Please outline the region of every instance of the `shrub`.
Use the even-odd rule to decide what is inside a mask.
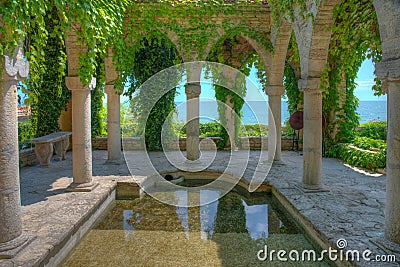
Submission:
[[[364,124],[360,126],[362,127],[358,130],[358,136],[371,138],[373,139],[386,140],[387,138],[387,122],[368,122]]]
[[[35,136],[36,130],[34,126],[30,120],[26,120],[28,121],[19,121],[18,124],[18,138],[19,148],[20,150],[29,147],[33,146],[32,145],[30,142]]]
[[[350,146],[350,144],[340,144],[339,147],[339,155],[342,160],[351,165],[364,168],[375,171],[379,168],[386,168],[386,149],[383,149],[378,152],[368,151],[358,149],[354,147]]]
[[[242,135],[249,136],[267,136],[268,134],[268,126],[263,124],[247,124],[249,125],[244,125],[245,130],[246,128],[246,133],[242,133]]]
[[[366,137],[355,137],[352,142],[355,146],[360,148],[368,150],[379,149],[386,149],[386,144],[384,141],[380,140],[378,140]]]
[[[219,122],[203,122],[205,123],[200,123],[200,136],[205,137],[218,137],[219,135],[220,129]],[[174,129],[178,132],[179,136],[183,136],[182,137],[186,136],[186,124],[183,122],[175,122],[174,125]]]

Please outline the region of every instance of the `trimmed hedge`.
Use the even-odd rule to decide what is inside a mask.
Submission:
[[[364,124],[363,124],[359,130],[357,135],[362,137],[366,137],[374,139],[385,140],[387,139],[387,122],[368,122]]]
[[[386,168],[386,148],[381,149],[377,152],[369,151],[352,146],[352,144],[340,144],[338,147],[339,153],[339,157],[345,162],[351,165],[375,171],[379,168]]]

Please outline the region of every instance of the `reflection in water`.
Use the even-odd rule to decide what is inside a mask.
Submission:
[[[187,204],[188,200],[187,191],[185,190],[179,190],[177,191],[176,192],[176,197],[178,205],[176,208],[176,211],[178,215],[178,218],[182,221],[182,225],[185,230],[187,239],[189,236],[189,222],[188,215],[189,217]]]
[[[211,199],[218,199],[219,197],[219,192],[217,191],[205,190],[201,190],[200,193],[200,201],[201,205],[200,210],[201,235],[201,237],[204,240],[211,239],[213,234],[215,221],[217,215],[218,201],[210,202]],[[210,203],[205,205],[201,203]]]
[[[262,238],[266,239],[271,234],[275,234],[280,233],[281,229],[287,228],[270,205],[270,198],[267,196],[260,198],[259,196],[256,201],[244,197],[232,191],[220,199],[219,198],[220,192],[211,190],[200,190],[200,194],[191,193],[190,196],[186,190],[176,190],[175,197],[179,206],[175,207],[159,202],[150,196],[145,196],[142,200],[136,199],[132,201],[118,201],[115,208],[110,213],[97,227],[97,229],[118,229],[127,231],[128,238],[133,230],[150,230],[181,231],[185,232],[187,239],[190,232],[199,232],[202,240],[212,240],[214,233],[246,233],[254,240]],[[194,198],[200,198],[200,203],[208,203],[199,207],[187,207],[189,201]],[[295,228],[290,228],[284,232],[296,233]],[[210,199],[218,199],[218,200],[210,203]]]
[[[268,208],[269,208],[267,204],[255,205],[251,206],[247,205],[245,201],[243,199],[242,201],[244,208],[245,206],[246,220],[246,227],[252,239],[264,238],[268,238]]]
[[[176,207],[159,202],[151,196],[147,196],[129,201],[117,201],[115,208],[105,215],[104,219],[81,240],[62,266],[88,266],[89,262],[93,266],[226,266],[276,266],[277,261],[262,262],[257,259],[257,252],[266,245],[272,249],[281,249],[289,251],[295,249],[299,251],[313,248],[311,244],[293,227],[288,219],[277,214],[269,196],[265,195],[253,195],[247,198],[233,191],[216,201],[200,207],[186,207],[187,203],[194,200],[204,203],[209,202],[210,198],[216,199],[219,195],[218,191],[203,190],[198,193],[189,193],[185,190],[175,191],[175,198],[180,206]],[[326,266],[326,263],[296,262],[296,266]],[[279,266],[294,266],[292,261],[287,263]]]

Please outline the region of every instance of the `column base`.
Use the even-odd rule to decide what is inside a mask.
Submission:
[[[96,182],[84,183],[76,183],[72,182],[65,190],[67,192],[90,192],[94,190],[94,189],[100,184]]]
[[[273,160],[273,166],[284,166],[287,164],[285,162],[280,159],[281,160]]]
[[[192,160],[186,159],[184,163],[186,164],[199,165],[202,163],[200,159]]]
[[[389,252],[397,254],[397,258],[400,257],[400,245],[392,242],[386,239],[384,235],[384,233],[379,233],[377,236],[369,240],[373,243],[386,252]]]
[[[294,186],[302,192],[305,193],[316,193],[325,192],[329,192],[330,190],[326,188],[322,185],[308,185],[301,183],[303,184],[298,184]]]
[[[115,159],[111,160],[109,159],[103,164],[108,165],[121,165],[125,162],[121,159]]]
[[[8,242],[1,244],[0,245],[0,259],[9,259],[13,258],[24,248],[33,241],[34,238],[24,233],[23,232],[20,236]]]

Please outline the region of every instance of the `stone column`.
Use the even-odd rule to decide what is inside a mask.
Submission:
[[[386,195],[387,199],[386,202],[386,221],[385,236],[390,241],[400,245],[400,169],[400,117],[398,104],[400,103],[400,76],[399,79],[395,81],[388,81],[388,124],[387,147],[387,176]]]
[[[1,168],[0,175],[0,259],[5,258],[11,258],[28,243],[28,237],[22,231],[20,192],[19,175],[18,134],[17,119],[17,82],[28,76],[29,64],[22,59],[22,52],[18,49],[17,57],[13,59],[6,56],[2,62],[2,79],[0,82],[0,164]]]
[[[321,190],[323,186],[322,181],[322,91],[319,89],[320,85],[320,78],[310,78],[306,80],[299,80],[299,87],[304,93],[304,119],[303,142],[303,175],[302,184],[303,188],[310,190]]]
[[[72,95],[72,150],[73,154],[72,158],[73,168],[73,181],[66,191],[85,192],[91,191],[98,185],[92,181],[92,155],[91,132],[91,97],[90,92],[95,86],[95,79],[93,79],[92,84],[84,86],[81,82],[79,77],[66,77],[66,84]]]
[[[113,63],[113,52],[110,47],[108,50],[108,55],[105,59],[105,70],[106,82],[105,91],[107,94],[107,109],[108,131],[107,150],[108,148],[108,159],[106,163],[115,164],[120,164],[122,159],[121,150],[121,139],[120,116],[120,95],[115,89],[114,85],[118,77],[116,67]]]
[[[385,214],[386,218],[385,233],[385,238],[399,246],[394,249],[400,251],[400,184],[400,116],[398,103],[400,102],[400,58],[393,60],[388,60],[381,63],[377,63],[376,68],[377,76],[382,79],[382,87],[388,93],[387,113],[388,123],[387,146],[387,157],[386,170],[387,174],[386,195],[386,210]]]
[[[281,161],[281,99],[284,92],[284,87],[281,85],[269,85],[266,90],[268,97],[268,103],[269,107],[268,112],[268,136],[275,135],[276,141],[275,143],[268,141],[268,151],[273,151],[275,145],[275,154],[268,153],[269,160]],[[274,138],[269,138],[270,141]],[[272,123],[274,120],[274,126]]]
[[[236,131],[235,126],[236,121],[235,120],[236,116],[235,115],[234,107],[234,103],[231,102],[232,97],[233,96],[230,95],[226,96],[225,103],[226,107],[225,108],[226,128],[227,131],[229,136],[229,140],[228,147],[231,146],[230,150],[236,151],[238,149],[236,145],[235,138]]]
[[[106,85],[105,90],[107,94],[107,104],[108,138],[107,144],[108,154],[108,158],[107,163],[114,164],[121,164],[121,143],[120,120],[120,95],[116,91],[113,85]]]
[[[199,143],[199,132],[200,100],[201,86],[199,82],[193,82],[185,85],[185,91],[187,98],[187,119],[186,132],[187,136],[186,143],[187,159],[193,161],[198,160],[200,156]]]

